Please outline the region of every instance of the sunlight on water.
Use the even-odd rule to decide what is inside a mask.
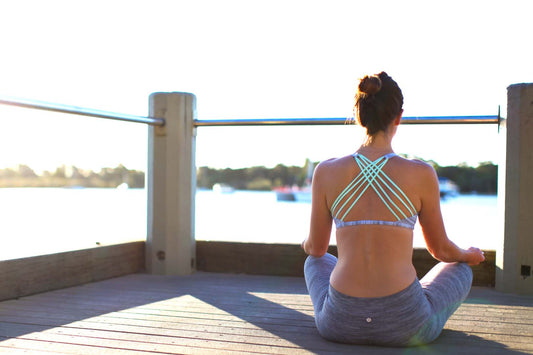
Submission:
[[[0,234],[3,246],[0,250],[0,260],[59,252],[146,239],[146,191],[139,189],[119,190],[113,189],[5,188],[0,190]],[[198,190],[196,197],[196,240],[299,244],[308,234],[310,211],[310,204],[297,202],[278,202],[274,192],[237,191],[230,193],[215,192],[210,190]],[[446,228],[451,239],[461,246],[466,247],[473,245],[486,249],[496,249],[501,236],[497,235],[498,225],[497,200],[495,196],[463,195],[441,201]],[[415,230],[414,243],[416,247],[425,247],[419,225]],[[335,244],[334,229],[330,243]]]
[[[232,193],[219,193],[207,190],[197,191],[196,200],[196,240],[207,240],[272,243],[299,243],[307,236],[309,227],[310,203],[290,202],[277,202],[275,192],[265,192],[236,191]],[[495,232],[498,219],[497,210],[497,196],[469,195],[461,195],[442,200],[441,206],[447,232],[450,238],[457,244],[463,247],[474,246],[489,249],[496,249],[499,239]],[[414,239],[414,244],[417,248],[425,246],[420,226],[416,225]],[[332,233],[331,243],[335,244],[335,229]]]
[[[0,260],[59,252],[146,239],[146,191],[141,189],[120,190],[114,189],[15,188],[2,188],[0,192],[0,235],[4,247],[0,248]]]

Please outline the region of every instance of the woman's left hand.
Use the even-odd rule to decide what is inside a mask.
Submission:
[[[478,248],[474,247],[470,247],[466,252],[467,256],[467,263],[472,266],[477,265],[485,260],[485,257],[483,251]]]
[[[306,252],[305,248],[305,244],[307,240],[307,238],[303,240],[301,244],[301,248],[305,251],[303,252]]]

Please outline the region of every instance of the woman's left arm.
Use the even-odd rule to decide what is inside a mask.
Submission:
[[[332,217],[326,201],[326,188],[328,181],[328,170],[326,164],[322,163],[315,168],[312,183],[312,200],[311,207],[310,228],[309,237],[302,242],[302,247],[306,254],[317,257],[321,257],[326,253],[329,246],[332,224]]]

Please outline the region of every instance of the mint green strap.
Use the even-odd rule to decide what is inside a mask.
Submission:
[[[390,194],[397,198],[405,208],[411,215],[416,215],[417,211],[409,199],[396,183],[393,182],[382,170],[389,158],[388,156],[381,157],[374,161],[372,161],[363,155],[357,154],[354,158],[361,171],[343,191],[339,195],[334,202],[331,208],[333,217],[337,219],[343,220],[352,209],[369,187],[373,189],[391,213],[395,216],[397,220],[402,220],[396,212],[400,213],[404,219],[409,217],[404,212],[404,210],[393,201]],[[351,201],[348,207],[345,206]],[[338,217],[343,211],[342,216]]]
[[[370,179],[365,172],[366,167],[362,169],[360,165],[361,171],[356,177],[343,191],[337,198],[331,208],[333,216],[338,219],[343,220],[346,215],[348,214],[364,193],[372,184],[377,175],[378,174],[374,174]],[[378,170],[381,170],[387,159],[385,159],[380,163],[378,158],[375,162],[371,162],[372,165],[376,165],[379,161]],[[355,195],[363,185],[364,181],[368,182],[368,183],[359,194],[354,200],[353,198]],[[343,200],[346,195],[350,193],[351,192],[350,196],[347,197],[342,205],[334,212],[341,200]],[[347,203],[353,199],[353,200],[349,207],[345,209]],[[345,210],[344,214],[340,218],[339,215],[344,208]],[[357,163],[358,159],[356,154],[355,159]]]
[[[402,215],[404,219],[408,217],[398,205],[392,201],[390,197],[379,184],[379,180],[383,185],[383,186],[387,188],[389,192],[393,194],[403,205],[411,215],[415,215],[417,213],[415,208],[409,199],[406,195],[397,184],[393,181],[381,170],[375,172],[378,174],[378,178],[377,185],[385,195],[387,199],[391,202],[398,212],[399,211]],[[371,162],[367,157],[361,156],[362,159],[366,159],[369,168],[372,169]],[[387,203],[383,198],[376,190],[373,185],[374,189],[378,195],[387,206],[390,209],[389,205]],[[395,190],[395,188],[401,194],[401,198]],[[387,181],[382,178],[384,177]],[[392,210],[390,211],[394,214]]]
[[[378,179],[375,184],[370,184],[378,196],[389,210],[396,218],[397,220],[401,219],[395,212],[391,205],[395,207],[397,211],[398,211],[402,214],[403,218],[408,218],[403,212],[385,191],[383,187],[379,183]],[[373,165],[369,164],[363,168],[361,163],[358,161],[359,166],[361,167],[361,171],[367,176],[372,173],[383,182],[385,187],[386,187],[397,196],[394,192],[390,186],[385,183],[379,174],[381,173],[385,174],[380,170],[374,169]]]

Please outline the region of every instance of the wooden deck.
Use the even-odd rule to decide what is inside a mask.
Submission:
[[[314,326],[312,306],[303,279],[298,277],[262,276],[198,272],[191,276],[175,277],[136,274],[0,302],[0,353],[16,353],[123,354],[155,353],[160,354],[225,354],[259,353],[268,354],[293,354],[306,353],[329,354],[349,353],[364,354],[416,354],[420,353],[485,354],[533,354],[533,297],[503,294],[488,288],[474,287],[468,299],[449,320],[442,335],[431,345],[418,348],[386,348],[343,345],[325,341],[319,337]]]

